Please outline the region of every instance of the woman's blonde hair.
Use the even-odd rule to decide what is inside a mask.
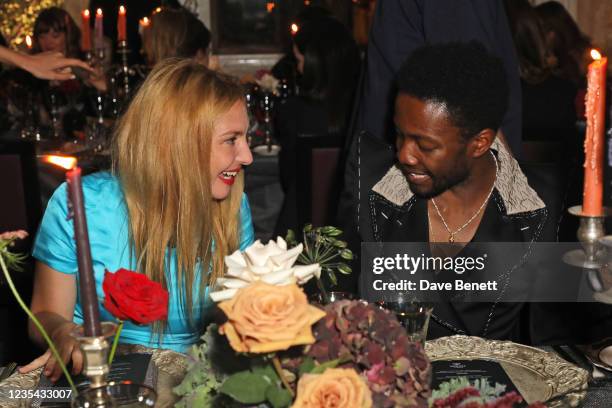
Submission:
[[[113,170],[119,179],[124,193],[129,215],[129,230],[133,245],[131,249],[137,260],[136,269],[168,288],[167,275],[171,262],[175,263],[177,273],[176,282],[181,292],[180,305],[188,311],[188,320],[192,323],[193,287],[199,283],[199,295],[203,296],[205,286],[210,285],[223,274],[223,258],[238,248],[240,233],[239,213],[244,181],[239,173],[229,196],[223,200],[214,200],[211,191],[211,148],[216,119],[228,111],[238,101],[243,100],[243,90],[239,83],[231,77],[210,70],[194,61],[170,59],[162,62],[151,72],[118,123],[113,142]],[[175,261],[169,255],[176,249]]]

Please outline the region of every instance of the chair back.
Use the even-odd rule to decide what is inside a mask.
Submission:
[[[26,141],[0,141],[0,191],[2,192],[0,200],[0,232],[22,229],[27,230],[32,237],[36,232],[41,215],[41,202],[35,148],[34,143]]]
[[[311,223],[315,226],[322,226],[331,223],[339,195],[339,162],[341,147],[339,138],[329,135],[300,134],[297,139],[296,149],[297,153],[297,204],[298,220],[300,227],[307,223]]]

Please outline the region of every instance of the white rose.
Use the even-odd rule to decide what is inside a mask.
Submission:
[[[271,240],[264,246],[258,239],[243,252],[238,250],[229,256],[224,257],[227,270],[225,277],[217,279],[217,290],[209,294],[214,302],[231,299],[236,294],[237,290],[257,281],[279,286],[294,283],[301,285],[305,283],[314,276],[320,277],[321,269],[319,264],[301,265],[293,266],[303,249],[302,243],[287,251],[287,244],[281,237],[277,237],[277,241]]]

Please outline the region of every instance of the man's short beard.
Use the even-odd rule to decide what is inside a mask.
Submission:
[[[447,175],[433,176],[430,172],[430,176],[433,184],[432,188],[426,191],[419,191],[418,186],[414,186],[409,183],[412,191],[417,197],[424,199],[429,199],[435,197],[465,181],[469,176],[469,170],[466,162],[464,161],[456,160],[455,165],[450,167],[454,170]]]

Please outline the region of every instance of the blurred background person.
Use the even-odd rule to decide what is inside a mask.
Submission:
[[[507,13],[519,62],[522,96],[522,109],[523,159],[528,162],[537,163],[556,163],[560,202],[564,209],[571,203],[580,202],[582,194],[583,164],[584,159],[582,134],[578,130],[577,100],[579,92],[577,83],[564,74],[559,65],[560,61],[550,46],[550,31],[548,35],[535,9],[527,0],[506,0]],[[562,241],[574,241],[579,220],[565,216],[566,211],[562,209],[557,238]],[[584,105],[584,93],[579,104]]]
[[[547,43],[544,30],[535,10],[527,0],[505,0],[508,18],[518,59],[522,94],[522,133],[524,141],[541,140],[564,143],[574,141],[576,137],[576,112],[574,104],[577,90],[575,84],[557,73],[557,59]]]
[[[45,52],[59,52],[66,57],[83,59],[84,55],[80,48],[81,35],[80,30],[70,15],[65,10],[58,7],[52,7],[42,10],[34,22],[33,42],[32,53]],[[86,84],[92,86],[101,91],[106,91],[106,83],[103,72],[103,67],[99,66],[96,70],[96,74],[83,78]]]
[[[547,44],[558,61],[555,70],[559,76],[572,81],[579,87],[585,87],[586,76],[588,65],[591,61],[590,54],[590,49],[593,47],[590,38],[582,32],[572,17],[562,4],[556,1],[549,1],[539,5],[535,8],[536,12],[541,20],[545,33]]]
[[[211,33],[203,23],[189,11],[183,8],[173,8],[165,7],[153,12],[150,25],[142,33],[143,49],[147,63],[150,67],[167,58],[192,58],[207,66],[209,62],[209,48],[211,41]]]
[[[43,10],[36,19],[34,25],[33,46],[32,51],[35,53],[53,51],[60,52],[67,57],[81,57],[80,42],[81,33],[71,16],[63,9],[56,7],[52,7]]]
[[[321,17],[303,23],[293,38],[293,49],[298,75],[299,95],[291,97],[284,103],[279,105],[275,121],[275,135],[281,146],[279,161],[281,185],[285,194],[285,198],[277,224],[276,231],[282,235],[289,228],[302,227],[297,225],[296,180],[296,143],[300,135],[324,135],[331,139],[330,145],[342,146],[344,140],[359,74],[360,64],[358,48],[348,29],[339,21],[330,17]]]
[[[294,43],[293,38],[304,25],[310,22],[316,21],[317,19],[332,18],[333,16],[330,10],[321,6],[307,6],[302,9],[291,22],[289,34],[293,37],[283,56],[271,69],[272,75],[276,78],[287,83],[288,88],[295,92],[297,85],[297,79],[299,75],[297,68],[297,61],[293,47]]]
[[[590,56],[590,51],[593,47],[591,39],[581,31],[576,22],[562,4],[556,1],[549,1],[536,6],[536,11],[543,24],[547,44],[556,59],[555,73],[558,77],[566,79],[574,83],[578,90],[575,100],[576,111],[579,118],[584,118],[584,99],[586,92],[586,77],[588,65],[592,60]]]

